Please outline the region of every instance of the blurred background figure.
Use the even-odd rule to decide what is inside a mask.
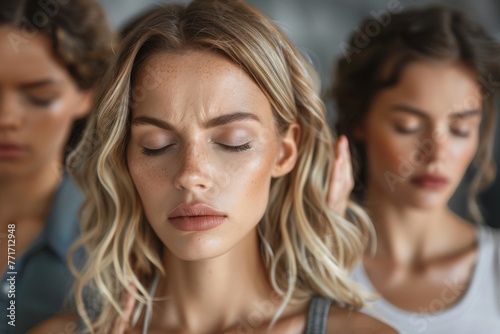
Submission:
[[[346,37],[362,28],[358,23],[366,16],[373,18],[370,35],[374,35],[390,21],[391,15],[406,9],[439,4],[465,12],[482,25],[495,39],[500,39],[500,2],[493,0],[481,0],[474,2],[463,0],[451,1],[441,0],[361,0],[357,1],[343,0],[313,0],[309,1],[299,0],[248,0],[247,2],[255,6],[271,17],[278,24],[305,55],[309,57],[321,76],[323,89],[327,89],[331,83],[332,61],[340,56],[346,56],[355,51],[346,44]],[[135,1],[131,0],[100,0],[110,16],[110,20],[115,27],[122,27],[134,17],[143,11],[159,5],[162,1],[152,0]],[[485,192],[480,195],[479,202],[482,208],[487,224],[500,228],[500,207],[497,203],[500,196],[500,180],[497,178],[494,184]],[[466,215],[466,195],[467,183],[471,180],[467,175],[464,179],[464,185],[460,186],[451,202],[451,207],[462,216]],[[498,165],[500,162],[500,139],[497,135],[494,156]],[[336,114],[333,104],[329,103],[329,115],[331,123],[335,122]],[[500,86],[491,86],[489,88],[496,91]],[[183,4],[188,1],[178,1]]]
[[[482,213],[476,202],[477,193],[492,183],[495,168],[491,155],[495,127],[494,120],[498,113],[498,92],[493,89],[500,80],[500,45],[477,24],[462,13],[441,7],[429,7],[394,14],[390,23],[380,33],[369,40],[359,33],[352,34],[347,43],[355,50],[348,56],[339,58],[334,76],[333,95],[339,110],[337,132],[347,136],[351,143],[356,182],[355,195],[372,218],[376,232],[376,251],[365,254],[362,263],[354,270],[354,278],[368,289],[383,296],[368,313],[379,316],[402,333],[491,333],[500,329],[500,231],[482,224]],[[467,190],[467,213],[465,220],[448,209],[449,201],[467,171],[473,180]],[[370,16],[358,25],[364,29],[372,23]]]
[[[0,253],[0,267],[2,274],[0,289],[0,333],[26,333],[36,325],[71,306],[66,300],[73,282],[67,263],[67,251],[79,233],[77,213],[83,199],[65,170],[64,159],[79,139],[92,103],[93,89],[112,54],[112,33],[100,4],[92,0],[52,1],[27,0],[23,1],[1,0],[0,5]]]

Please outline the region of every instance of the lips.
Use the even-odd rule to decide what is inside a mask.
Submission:
[[[223,213],[214,209],[208,205],[202,203],[193,205],[182,204],[178,206],[169,214],[168,219],[169,223],[175,228],[182,231],[205,231],[217,227],[226,221],[227,216]]]
[[[417,186],[417,187],[429,189],[439,189],[445,186],[449,183],[448,179],[443,176],[437,175],[425,174],[423,175],[417,176],[411,179],[411,183]]]
[[[0,142],[0,158],[16,158],[23,154],[24,150],[22,146],[16,144],[10,143],[4,143]]]

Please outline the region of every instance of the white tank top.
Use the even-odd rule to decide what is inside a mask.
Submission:
[[[402,310],[383,299],[378,300],[372,304],[370,309],[363,309],[362,312],[372,316],[392,326],[403,334],[417,333],[432,334],[489,334],[500,333],[500,231],[486,226],[477,226],[478,254],[476,265],[468,289],[458,303],[441,311],[428,313],[419,313]],[[458,293],[453,286],[453,282],[449,282],[440,295],[428,305],[428,309],[432,311],[433,304],[436,309],[446,304],[446,299],[454,293]],[[366,289],[371,292],[376,292],[368,278],[361,263],[353,271],[352,277]]]

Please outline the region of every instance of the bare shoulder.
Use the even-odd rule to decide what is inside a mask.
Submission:
[[[327,329],[327,333],[338,334],[348,333],[353,334],[372,334],[379,333],[388,334],[399,333],[388,325],[374,318],[359,312],[341,308],[336,305],[332,305],[329,313]]]
[[[64,315],[58,315],[50,318],[29,331],[28,334],[37,334],[58,333],[77,334],[77,327],[78,329],[77,320],[77,316],[73,314],[66,314]]]

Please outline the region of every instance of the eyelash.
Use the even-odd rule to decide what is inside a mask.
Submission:
[[[470,133],[471,132],[465,132],[457,130],[453,130],[452,128],[452,133],[456,136],[460,137],[465,138],[469,137]]]
[[[47,107],[54,101],[51,99],[39,99],[32,97],[28,97],[28,102],[33,105],[37,107]]]
[[[418,132],[419,130],[418,128],[410,130],[400,127],[396,126],[395,128],[397,132],[404,135],[408,135],[413,134]],[[456,136],[460,137],[465,138],[469,137],[470,133],[468,132],[463,132],[455,129],[451,129],[451,132]]]
[[[397,126],[395,126],[396,133],[397,132],[401,134],[413,134],[419,131],[421,129],[417,128],[409,130],[403,127]]]
[[[250,143],[247,143],[242,145],[236,146],[231,146],[220,144],[219,144],[221,148],[230,152],[240,152],[245,151],[251,149],[251,147]],[[168,149],[171,145],[169,145],[159,149],[150,149],[143,147],[142,152],[144,155],[151,156],[156,156],[161,154]]]
[[[231,146],[220,144],[219,145],[225,150],[232,152],[240,152],[245,151],[251,149],[251,147],[250,143],[247,143],[242,145],[236,146]]]
[[[170,145],[159,149],[150,149],[143,147],[142,152],[144,155],[149,156],[155,156],[159,155],[165,151]]]

